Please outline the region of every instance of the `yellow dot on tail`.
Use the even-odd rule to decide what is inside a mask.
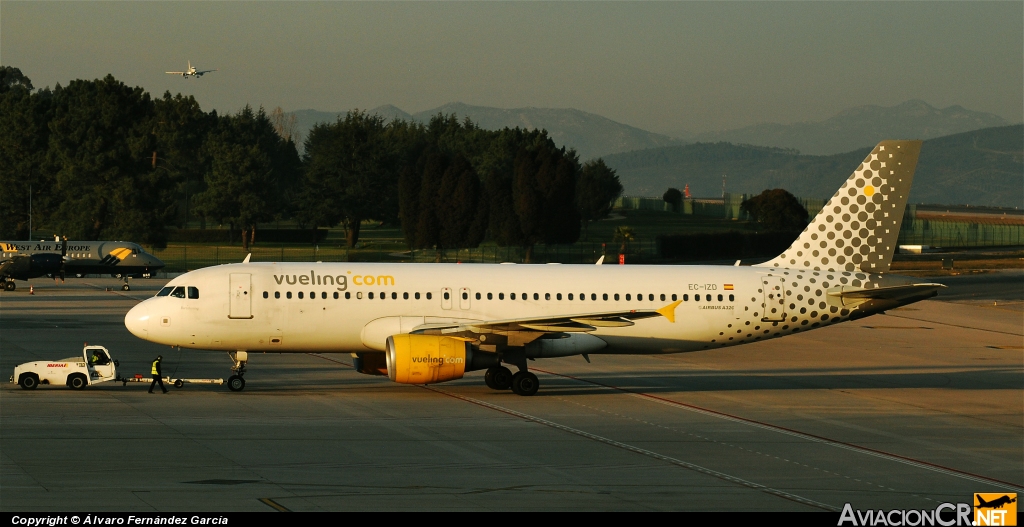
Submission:
[[[864,194],[869,197],[873,195],[875,193],[875,189],[873,186],[869,185],[864,188]]]

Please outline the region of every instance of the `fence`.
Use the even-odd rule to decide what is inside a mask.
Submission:
[[[506,262],[523,263],[526,251],[520,247],[501,247],[491,244],[471,249],[427,250],[408,251],[401,240],[377,239],[372,244],[355,249],[336,247],[290,247],[252,246],[248,252],[238,246],[174,245],[150,251],[166,264],[165,272],[181,272],[221,264],[241,262],[248,253],[252,254],[250,262],[428,262],[499,263]],[[603,255],[609,263],[617,263],[620,244],[605,244],[598,242],[580,242],[570,245],[534,245],[532,263],[564,263],[581,264],[594,263]],[[659,258],[657,244],[654,239],[635,239],[626,245],[625,255],[627,263],[649,263]]]

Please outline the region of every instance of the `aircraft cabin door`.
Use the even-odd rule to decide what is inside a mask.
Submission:
[[[459,296],[460,302],[460,309],[465,310],[469,310],[471,305],[471,301],[470,296],[471,293],[469,288],[462,287],[464,288],[460,288]]]
[[[764,311],[761,321],[784,321],[786,316],[785,309],[785,279],[781,277],[770,276],[761,278],[764,303]]]
[[[449,311],[452,307],[452,289],[448,287],[444,287],[442,290],[442,308]]]
[[[229,318],[234,319],[252,319],[251,308],[251,275],[247,273],[231,273],[229,276]]]

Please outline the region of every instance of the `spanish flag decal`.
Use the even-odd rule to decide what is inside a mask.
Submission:
[[[734,289],[733,284],[724,284],[724,290],[732,290]]]

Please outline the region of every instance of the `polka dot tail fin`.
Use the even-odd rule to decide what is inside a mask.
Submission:
[[[919,155],[922,142],[917,140],[887,140],[876,146],[788,249],[775,258],[758,266],[763,267],[835,271],[883,273],[889,271]]]

